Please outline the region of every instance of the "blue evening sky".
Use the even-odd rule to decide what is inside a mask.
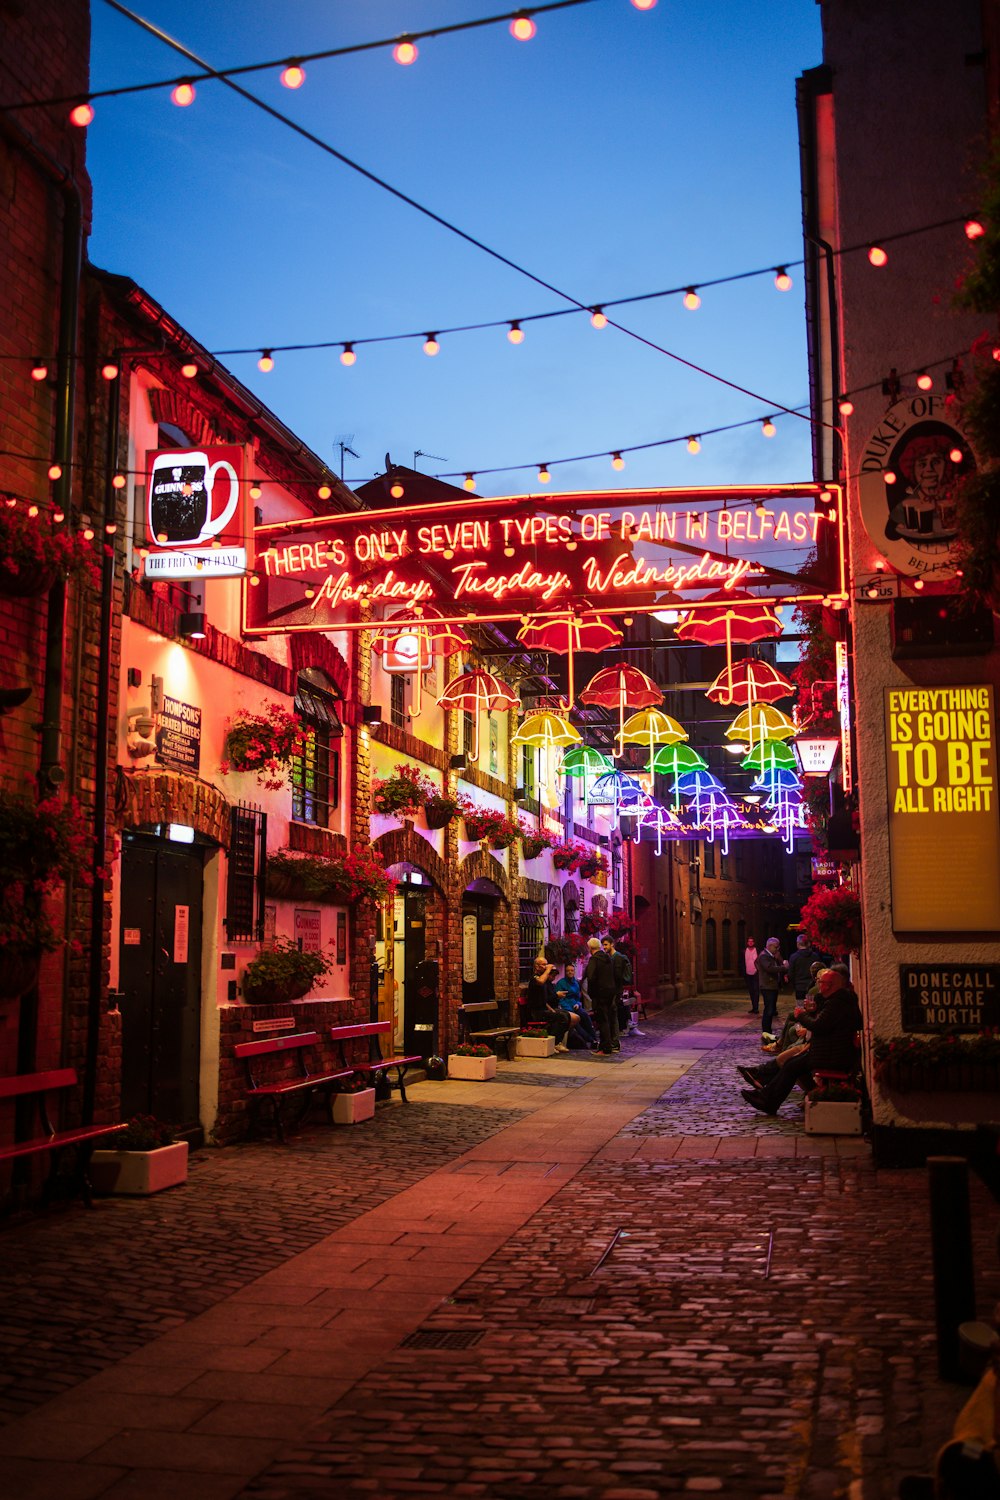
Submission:
[[[535,40],[516,43],[503,26],[422,42],[416,64],[401,68],[386,50],[314,63],[297,93],[279,86],[277,71],[243,79],[244,85],[377,174],[517,262],[588,304],[798,260],[801,247],[795,79],[820,61],[819,6],[809,0],[665,0],[644,14],[625,0],[598,1],[540,17]],[[426,219],[215,83],[204,83],[190,109],[175,108],[165,91],[97,102],[87,152],[96,198],[90,256],[99,266],[134,277],[209,349],[435,330],[450,324],[516,318],[565,304]],[[677,296],[618,310],[625,326],[766,397],[762,403],[720,386],[610,328],[595,332],[584,314],[527,326],[525,343],[513,348],[499,329],[451,336],[432,360],[417,341],[361,348],[354,368],[342,368],[336,350],[278,355],[273,373],[260,375],[253,355],[223,361],[320,455],[335,466],[340,438],[360,454],[345,470],[349,483],[381,471],[385,453],[434,473],[534,463],[697,432],[805,403],[808,395],[801,270],[793,269],[794,289],[782,295],[769,276],[704,291],[701,310],[688,313]],[[503,11],[495,0],[136,0],[136,9],[218,68],[378,38]],[[681,445],[631,455],[619,475],[605,458],[553,468],[551,489],[780,481],[811,478],[808,424],[783,416],[771,441],[752,428],[707,439],[697,459]],[[92,84],[96,89],[183,73],[178,56],[101,2],[94,0]],[[480,492],[495,495],[536,488],[533,471],[484,476]]]

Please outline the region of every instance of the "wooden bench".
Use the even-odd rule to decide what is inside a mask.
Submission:
[[[379,1038],[392,1032],[392,1025],[388,1020],[331,1027],[328,1034],[332,1042],[337,1046],[342,1064],[348,1071],[365,1072],[377,1079],[380,1074],[391,1092],[392,1087],[398,1087],[403,1102],[407,1102],[405,1090],[405,1075],[409,1067],[423,1064],[424,1058],[418,1055],[403,1055],[383,1057]],[[345,1042],[367,1037],[369,1046],[369,1058],[363,1061],[348,1063],[345,1050]],[[391,1070],[395,1070],[395,1083],[389,1076]]]
[[[461,1042],[484,1042],[494,1046],[503,1045],[507,1059],[511,1058],[511,1044],[521,1029],[520,1025],[511,1025],[509,1018],[509,1001],[495,998],[487,1001],[466,1003],[457,1007]],[[482,1025],[489,1015],[496,1018],[496,1024],[489,1026]]]
[[[0,1078],[0,1099],[26,1099],[30,1105],[31,1129],[36,1115],[43,1134],[0,1146],[0,1161],[11,1161],[50,1152],[52,1156],[49,1174],[43,1189],[42,1202],[47,1202],[54,1188],[61,1150],[71,1147],[77,1147],[76,1167],[70,1180],[73,1188],[80,1193],[87,1207],[92,1207],[92,1195],[88,1172],[90,1156],[96,1142],[120,1129],[123,1122],[84,1126],[58,1132],[53,1126],[48,1111],[47,1095],[77,1086],[75,1069],[67,1068],[42,1072]]]
[[[310,1072],[306,1055],[307,1051],[320,1043],[321,1038],[316,1031],[285,1035],[235,1045],[234,1056],[245,1064],[248,1082],[247,1097],[255,1105],[265,1103],[269,1105],[276,1135],[279,1141],[285,1142],[285,1122],[283,1118],[283,1106],[286,1100],[296,1099],[302,1106],[301,1115],[307,1109],[311,1095],[316,1091],[322,1094],[328,1118],[333,1124],[331,1091],[337,1083],[351,1076],[351,1068],[317,1073]],[[296,1076],[272,1081],[262,1080],[259,1073],[262,1060],[294,1051],[299,1071]]]

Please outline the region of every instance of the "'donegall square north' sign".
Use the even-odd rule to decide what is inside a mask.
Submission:
[[[964,963],[945,962],[899,966],[903,1030],[917,1032],[982,1030],[1000,1025],[1000,965]]]
[[[249,635],[356,627],[390,616],[395,623],[417,622],[425,604],[455,622],[594,610],[608,615],[663,609],[665,595],[695,609],[708,593],[766,588],[770,602],[844,595],[843,506],[836,486],[792,484],[719,489],[587,492],[553,497],[534,495],[312,517],[255,528],[254,586],[245,590],[245,629]],[[806,560],[814,551],[836,562],[822,583],[803,574]]]

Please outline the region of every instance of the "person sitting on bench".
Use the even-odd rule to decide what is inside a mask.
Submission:
[[[599,1045],[598,1036],[592,1021],[583,1004],[580,984],[576,978],[575,965],[569,961],[565,966],[563,976],[554,983],[554,990],[559,1008],[569,1016],[570,1029],[566,1039],[570,1048],[595,1047]]]
[[[552,978],[555,973],[555,965],[550,963],[541,954],[535,959],[532,978],[528,981],[526,1002],[529,1020],[546,1024],[549,1032],[556,1040],[556,1051],[569,1051],[565,1040],[571,1024],[568,1014],[560,1008],[553,993]]]
[[[774,1115],[791,1092],[796,1082],[816,1069],[852,1073],[856,1067],[855,1036],[862,1028],[862,1019],[857,996],[842,972],[832,969],[820,971],[817,982],[824,1005],[815,1016],[803,1014],[798,1023],[809,1037],[808,1044],[802,1053],[778,1065],[775,1075],[764,1085],[741,1091],[743,1099],[754,1108],[765,1114]]]

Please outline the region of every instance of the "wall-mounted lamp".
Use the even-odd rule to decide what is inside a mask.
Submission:
[[[383,719],[383,710],[381,705],[369,704],[371,705],[362,705],[362,723],[374,726],[382,723]]]
[[[32,695],[30,686],[11,688],[0,688],[0,716],[5,714],[22,705]]]
[[[141,686],[142,678],[141,669],[134,667],[129,667],[127,673],[127,678],[128,686],[134,688]]]
[[[450,755],[450,769],[455,770],[463,770],[467,768],[468,762],[467,754],[463,753]]]
[[[184,612],[178,616],[178,634],[182,637],[190,639],[204,639],[207,633],[206,626],[206,615],[202,612]]]

